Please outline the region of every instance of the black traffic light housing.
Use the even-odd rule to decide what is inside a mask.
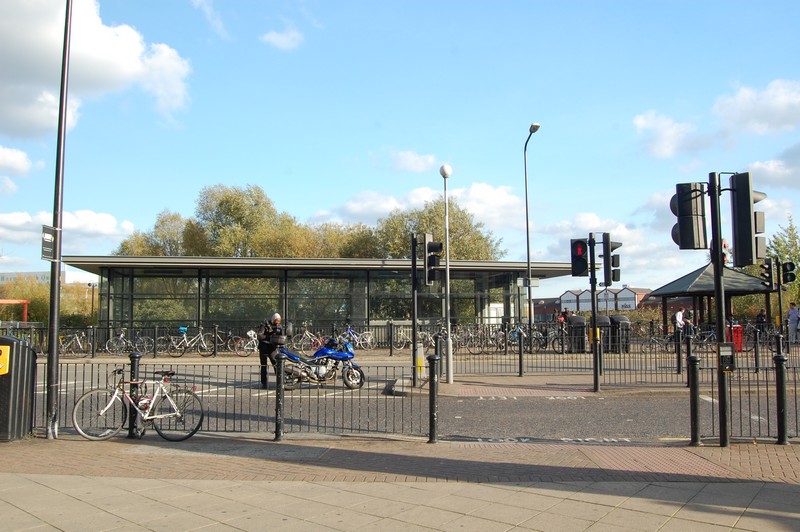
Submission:
[[[795,264],[790,261],[782,263],[782,283],[787,284],[796,281]]]
[[[763,270],[760,275],[761,278],[764,279],[761,283],[768,288],[770,292],[777,290],[777,285],[775,277],[776,271],[775,273],[774,267],[776,263],[775,259],[769,258],[764,259],[764,263],[759,266]]]
[[[423,242],[425,257],[425,284],[431,287],[438,278],[440,262],[440,254],[443,250],[443,246],[442,242],[433,241],[433,235],[427,232],[424,236]]]
[[[620,247],[623,243],[611,241],[610,233],[603,233],[603,240],[602,244],[603,254],[603,265],[604,283],[605,287],[611,286],[613,282],[620,282],[620,260],[619,255],[614,255],[613,252]]]
[[[753,205],[767,197],[764,193],[752,190],[752,183],[749,171],[732,175],[730,179],[732,218],[733,234],[734,266],[739,267],[755,264],[758,260],[766,257],[766,241],[764,236],[756,235],[765,231],[765,217],[763,211],[753,211]]]
[[[670,208],[677,218],[677,222],[672,229],[672,239],[682,249],[707,249],[708,245],[705,218],[705,209],[704,188],[702,183],[696,182],[676,184],[676,194],[671,197]]]
[[[589,276],[589,258],[588,239],[571,239],[571,276]]]

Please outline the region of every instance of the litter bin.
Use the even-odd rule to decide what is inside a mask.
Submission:
[[[0,441],[9,441],[23,438],[32,433],[36,377],[36,354],[29,344],[23,340],[11,337],[0,336]]]
[[[569,316],[567,320],[568,344],[568,353],[586,353],[586,343],[585,339],[586,329],[585,317],[576,315],[572,316]]]
[[[734,348],[736,352],[743,352],[743,329],[741,325],[733,325],[731,326],[726,326],[726,341],[734,343]]]
[[[610,341],[611,345],[611,350],[618,353],[630,353],[630,345],[631,323],[629,317],[625,315],[612,315],[610,318],[612,323],[611,332],[611,337]]]

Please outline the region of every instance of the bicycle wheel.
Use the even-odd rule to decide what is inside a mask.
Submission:
[[[119,337],[113,337],[108,340],[105,345],[106,351],[112,354],[119,355],[123,354],[127,348],[125,340]]]
[[[176,407],[174,408],[169,398],[165,396],[160,398],[153,410],[155,416],[164,416],[152,419],[154,428],[161,437],[169,441],[180,441],[188,439],[198,431],[202,423],[204,416],[203,404],[194,391],[187,389],[176,389],[169,394]]]
[[[206,357],[210,356],[214,354],[214,335],[211,333],[205,333],[202,338],[197,344],[197,349],[202,357]]]
[[[128,409],[121,396],[114,396],[114,389],[95,389],[85,393],[76,401],[72,414],[73,425],[80,435],[90,440],[106,440],[119,433],[128,417]]]
[[[367,331],[361,334],[361,338],[363,347],[367,350],[371,350],[375,348],[375,340],[373,335],[371,331]]]
[[[137,351],[143,354],[149,354],[153,353],[154,349],[154,342],[152,338],[146,336],[142,336],[137,338],[135,342],[135,347]]]
[[[405,334],[401,332],[395,333],[395,337],[392,342],[392,345],[395,350],[401,350],[405,348],[406,342]]]

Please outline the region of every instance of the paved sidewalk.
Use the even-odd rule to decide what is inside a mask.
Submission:
[[[723,449],[715,446],[691,447],[686,442],[579,443],[545,440],[511,443],[441,441],[429,444],[426,438],[289,434],[277,443],[269,433],[200,433],[185,442],[170,443],[150,431],[139,441],[120,436],[105,442],[89,442],[73,434],[63,434],[56,440],[35,437],[0,444],[0,528],[4,530],[444,530],[504,531],[509,530],[681,531],[706,530],[800,531],[800,445],[737,443]],[[459,378],[455,384],[442,384],[440,392],[460,396],[495,394],[502,395],[569,394],[591,391],[591,376],[552,376]],[[601,393],[639,393],[616,389]]]

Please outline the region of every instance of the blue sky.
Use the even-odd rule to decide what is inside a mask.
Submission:
[[[622,284],[653,289],[708,262],[706,251],[680,251],[669,236],[675,220],[668,207],[676,182],[707,181],[709,172],[751,171],[755,188],[769,195],[757,208],[766,211],[768,236],[786,225],[800,198],[800,31],[800,3],[793,1],[452,1],[74,0],[69,99],[71,108],[65,153],[63,254],[107,255],[134,230],[149,231],[164,209],[190,217],[202,187],[261,185],[280,210],[306,223],[330,221],[373,223],[396,208],[417,208],[442,194],[441,163],[453,165],[447,192],[500,239],[508,260],[526,260],[523,148],[531,122],[542,124],[528,144],[532,261],[569,262],[569,239],[607,231],[621,243]],[[41,260],[41,227],[52,223],[64,0],[4,0],[0,5],[0,271],[48,271],[49,263]],[[544,281],[534,294],[553,298],[568,289],[589,288],[585,277]],[[723,233],[730,237],[730,203],[727,191],[722,198]]]

